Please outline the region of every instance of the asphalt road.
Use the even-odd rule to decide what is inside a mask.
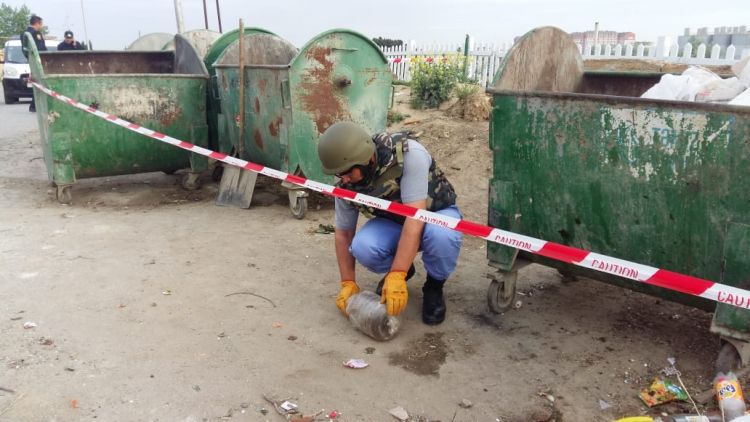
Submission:
[[[41,150],[36,113],[32,113],[28,111],[30,99],[23,99],[19,102],[9,106],[0,100],[0,158],[7,162],[7,166],[0,169],[0,180],[4,178],[19,180],[28,180],[47,181],[47,176]],[[2,95],[2,87],[0,83],[0,98]],[[0,187],[5,186],[1,181]]]
[[[36,128],[35,113],[30,113],[28,110],[30,99],[22,99],[17,104],[7,105],[0,100],[0,140],[4,139],[15,138],[27,132]],[[0,83],[0,98],[2,98],[2,86]]]

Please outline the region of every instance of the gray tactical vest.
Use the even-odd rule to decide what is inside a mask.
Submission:
[[[371,177],[371,181],[364,186],[360,185],[348,185],[340,184],[341,187],[371,196],[395,202],[401,203],[400,188],[400,183],[403,172],[403,165],[404,153],[408,151],[409,138],[410,132],[398,132],[391,134],[383,133],[372,136],[376,147],[376,153],[377,163],[375,173]],[[457,196],[453,187],[444,174],[437,166],[434,157],[429,168],[427,211],[438,211],[456,204]],[[369,218],[376,217],[386,218],[401,224],[405,221],[405,217],[360,204],[354,203],[361,213]]]

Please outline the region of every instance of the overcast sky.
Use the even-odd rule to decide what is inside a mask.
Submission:
[[[685,28],[750,25],[750,2],[743,0],[682,1],[672,0],[450,0],[267,0],[263,1],[219,0],[224,30],[238,27],[238,18],[243,18],[246,26],[263,27],[300,46],[320,32],[337,27],[354,29],[370,37],[382,36],[426,43],[461,43],[466,32],[473,35],[476,41],[499,44],[512,42],[513,38],[536,26],[553,25],[570,32],[592,29],[595,21],[599,21],[601,30],[634,31],[638,40],[653,41],[660,35],[680,36]],[[83,2],[88,35],[96,49],[122,49],[142,34],[153,32],[176,32],[174,0],[0,0],[15,7],[25,4],[35,13],[42,16],[52,35],[61,36],[66,29],[72,29],[79,40],[85,39],[81,8]],[[204,28],[202,0],[182,0],[185,29]],[[218,30],[215,0],[207,0],[210,29]]]

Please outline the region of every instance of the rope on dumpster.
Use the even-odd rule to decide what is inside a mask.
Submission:
[[[451,217],[370,196],[318,182],[276,170],[189,143],[149,129],[86,105],[49,89],[35,81],[31,81],[32,85],[46,94],[62,102],[129,130],[188,151],[220,161],[224,163],[303,187],[325,195],[340,198],[409,218],[436,225],[489,241],[581,267],[668,289],[745,309],[750,309],[750,291],[691,276],[649,266],[511,232],[466,220]]]

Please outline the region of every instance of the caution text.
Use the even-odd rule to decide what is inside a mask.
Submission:
[[[638,279],[639,272],[636,269],[618,264],[594,259],[591,266],[593,268],[604,272],[633,279]]]
[[[495,235],[492,241],[499,243],[519,249],[530,251],[532,250],[532,244],[528,242],[499,234]]]
[[[449,228],[449,224],[445,221],[444,220],[426,215],[421,215],[421,214],[416,216],[416,219],[425,223],[437,225],[442,227]]]
[[[750,308],[750,298],[745,296],[730,293],[722,292],[718,292],[717,297],[717,301],[721,303],[726,303],[738,307],[746,308]]]

